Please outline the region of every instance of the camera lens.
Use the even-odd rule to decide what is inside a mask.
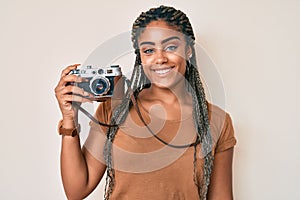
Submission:
[[[98,75],[99,73],[100,75],[104,73],[104,70],[103,69],[99,69],[98,71]]]
[[[91,86],[90,84],[91,90],[95,93],[93,94],[100,95],[106,94],[110,87],[109,79],[108,81],[105,77],[102,77],[98,78],[92,81]]]

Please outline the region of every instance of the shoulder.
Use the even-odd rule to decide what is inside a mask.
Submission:
[[[236,141],[234,133],[234,129],[232,121],[230,114],[223,109],[218,106],[211,103],[208,103],[208,110],[210,125],[210,129],[213,140],[214,147],[216,152],[218,152],[223,151],[235,145]]]
[[[210,125],[215,127],[221,130],[223,125],[224,127],[225,123],[231,123],[231,117],[229,113],[223,109],[216,105],[209,102],[207,103],[208,109],[208,113],[209,117]]]

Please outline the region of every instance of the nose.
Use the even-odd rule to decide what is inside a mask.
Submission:
[[[156,56],[156,64],[163,64],[167,62],[168,60],[166,55],[165,54],[164,50],[160,49],[158,51],[157,49]]]

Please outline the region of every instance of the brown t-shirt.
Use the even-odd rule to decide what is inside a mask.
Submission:
[[[156,139],[143,124],[134,109],[131,109],[128,116],[117,132],[113,144],[113,163],[115,171],[115,184],[111,199],[123,200],[128,199],[147,199],[168,200],[199,199],[197,188],[194,181],[194,147],[180,148],[173,148],[165,145]],[[173,145],[183,145],[193,143],[195,139],[196,133],[194,126],[192,113],[188,114],[184,114],[181,120],[164,120],[164,112],[160,112],[160,108],[153,108],[154,111],[149,113],[141,107],[141,111],[148,125],[152,132],[165,141]],[[212,154],[229,149],[236,144],[231,118],[228,113],[210,103],[208,107],[209,113],[211,134],[213,139],[213,143]],[[107,129],[91,123],[92,128],[89,136],[85,143],[85,148],[97,159],[103,162],[103,147],[105,140],[105,135]],[[96,116],[100,121],[108,123],[111,116],[111,105],[109,101],[99,105]],[[196,171],[196,176],[199,181],[202,177],[203,159],[204,154],[201,151],[200,145],[198,145],[196,150],[197,154]]]

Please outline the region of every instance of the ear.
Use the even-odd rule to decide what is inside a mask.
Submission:
[[[192,49],[190,45],[187,45],[186,48],[186,59],[190,59],[192,56]]]

